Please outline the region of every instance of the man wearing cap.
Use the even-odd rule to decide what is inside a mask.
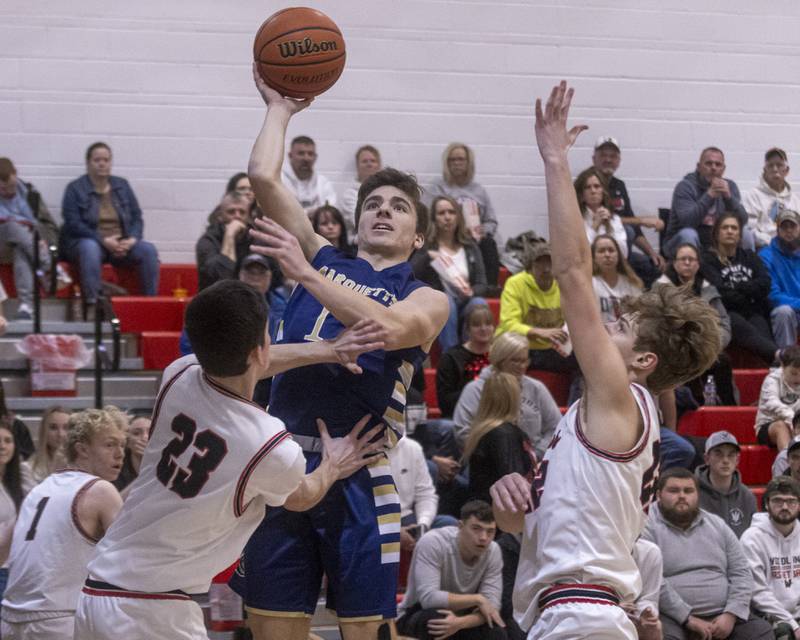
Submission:
[[[727,431],[717,431],[709,436],[705,445],[704,465],[700,466],[696,471],[699,487],[699,499],[701,508],[722,518],[739,538],[750,525],[753,515],[757,510],[756,499],[750,490],[742,483],[738,467],[740,456],[740,448],[734,435]]]
[[[786,179],[789,172],[788,158],[786,152],[782,149],[774,147],[766,151],[763,171],[758,186],[746,192],[743,196],[742,203],[748,214],[749,220],[749,226],[753,231],[757,248],[768,245],[776,235],[776,218],[780,209],[790,209],[794,211],[800,211],[800,194],[793,191]]]
[[[741,542],[754,578],[753,605],[755,609],[773,623],[776,640],[787,640],[800,639],[800,531],[797,521],[800,510],[800,485],[793,479],[781,476],[770,481],[765,490],[763,503],[766,513],[759,513],[754,516],[752,526],[742,535]]]
[[[652,246],[642,232],[642,227],[651,228],[658,232],[664,229],[664,222],[658,217],[637,217],[633,211],[625,183],[614,175],[620,164],[621,152],[617,139],[610,136],[601,136],[595,143],[592,159],[594,168],[604,177],[611,201],[611,209],[621,218],[628,236],[628,261],[648,287],[663,271],[666,265],[664,259]],[[639,248],[644,255],[631,251],[631,243]]]
[[[695,171],[686,175],[676,186],[673,193],[671,210],[665,236],[665,251],[670,257],[680,245],[686,243],[705,248],[711,246],[711,231],[718,215],[729,210],[737,215],[742,231],[742,247],[749,249],[754,249],[753,233],[746,228],[748,217],[742,204],[739,189],[735,182],[723,177],[725,169],[724,153],[716,147],[707,147],[702,152]]]
[[[800,484],[800,436],[794,436],[786,449],[779,451],[772,465],[772,475],[774,479],[780,476],[789,476]],[[800,416],[794,420],[795,428],[800,420]]]
[[[797,343],[798,314],[800,310],[800,256],[797,251],[800,247],[800,214],[790,209],[781,209],[776,215],[777,236],[759,251],[759,256],[767,267],[771,280],[769,299],[772,307],[770,318],[775,342],[780,349]]]

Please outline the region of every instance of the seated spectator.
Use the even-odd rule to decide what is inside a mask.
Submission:
[[[725,521],[738,538],[750,525],[753,515],[757,510],[756,500],[749,488],[742,483],[738,467],[740,456],[740,448],[734,435],[726,431],[716,431],[708,437],[705,444],[704,464],[695,470],[699,486],[699,503],[701,508],[716,515]]]
[[[67,436],[67,427],[70,415],[68,410],[60,406],[51,406],[45,410],[42,416],[38,432],[38,447],[28,461],[22,463],[27,466],[34,484],[38,484],[55,471],[66,466],[65,447]]]
[[[438,498],[420,443],[410,437],[400,438],[396,445],[388,450],[387,454],[401,506],[400,548],[409,552],[413,551],[417,540],[429,530],[433,528],[457,525],[457,519],[446,515],[437,516]]]
[[[31,491],[20,507],[9,558],[10,566],[8,584],[2,603],[2,637],[8,639],[38,638],[50,640],[72,638],[75,612],[87,573],[87,566],[94,553],[94,547],[114,520],[122,504],[121,497],[111,483],[118,475],[123,456],[125,434],[116,427],[114,419],[105,411],[93,409],[71,415],[66,457],[71,468],[52,475]]]
[[[659,601],[663,578],[663,564],[661,552],[658,546],[640,537],[636,542],[633,549],[633,557],[641,576],[642,588],[639,595],[634,602],[620,604],[636,627],[639,640],[662,640],[663,636],[662,627],[659,617]]]
[[[368,177],[379,171],[382,167],[380,152],[373,145],[363,145],[355,153],[356,167],[356,180],[343,192],[341,211],[345,221],[348,237],[357,239],[357,231],[355,223],[355,211],[358,193],[361,183]]]
[[[86,150],[86,163],[87,173],[69,184],[64,193],[62,205],[63,224],[59,244],[61,255],[79,269],[83,300],[89,310],[89,316],[100,292],[102,264],[109,262],[115,266],[136,266],[143,295],[155,296],[158,292],[159,262],[155,245],[143,240],[143,222],[142,213],[135,195],[126,179],[111,175],[112,155],[110,147],[102,142],[96,142]]]
[[[723,177],[725,167],[724,153],[716,147],[708,147],[702,151],[695,171],[686,175],[676,186],[673,193],[671,209],[664,238],[664,252],[668,257],[673,255],[679,246],[687,243],[699,247],[709,247],[711,243],[711,231],[717,217],[723,213],[729,211],[737,214],[741,229],[745,229],[747,221],[747,213],[742,204],[739,189],[735,182]],[[747,230],[743,234],[743,246],[748,249],[754,249],[753,233]]]
[[[495,370],[486,378],[477,411],[464,446],[463,462],[469,465],[469,482],[470,498],[492,503],[489,491],[494,483],[506,474],[518,473],[532,483],[537,466],[537,459],[529,437],[518,427],[520,408],[520,383],[516,376]]]
[[[756,247],[760,248],[769,245],[776,234],[776,218],[780,209],[789,209],[795,211],[800,211],[800,195],[793,191],[786,179],[789,172],[788,158],[786,152],[782,149],[774,147],[766,151],[763,171],[757,186],[743,194],[742,203],[748,214],[748,225],[754,234]]]
[[[561,305],[559,287],[552,273],[552,264],[549,244],[543,241],[534,244],[524,255],[524,271],[507,278],[501,296],[500,321],[496,331],[496,336],[511,332],[525,336],[529,341],[530,364],[532,368],[569,374],[574,377],[578,372],[577,360],[571,353],[565,357],[564,346],[569,340]]]
[[[351,257],[355,257],[356,253],[356,248],[350,243],[348,233],[345,226],[345,221],[340,212],[336,207],[329,205],[323,205],[315,210],[311,215],[312,225],[314,232],[326,239],[334,247]]]
[[[678,286],[690,285],[690,290],[697,296],[703,299],[717,311],[720,317],[720,350],[726,349],[731,337],[730,320],[716,288],[704,279],[700,270],[700,260],[699,249],[691,244],[684,244],[677,247],[674,258],[670,263],[665,275],[658,279],[657,283],[671,283]],[[717,396],[723,405],[736,405],[734,392],[732,368],[726,355],[722,353],[713,367],[685,385],[690,388],[695,399],[701,405],[704,401],[703,392],[704,382],[710,374],[715,382]]]
[[[590,167],[579,174],[574,183],[577,198],[584,221],[587,236],[590,245],[598,235],[608,235],[614,238],[623,257],[627,259],[628,253],[627,234],[619,215],[612,211],[610,197],[602,174],[594,167]]]
[[[126,435],[125,456],[118,477],[113,481],[113,485],[121,492],[129,486],[138,476],[141,463],[149,439],[151,420],[149,416],[141,415],[131,418]]]
[[[198,270],[198,285],[201,290],[220,280],[234,278],[242,259],[249,253],[250,239],[247,232],[250,221],[247,198],[234,193],[226,193],[220,201],[218,221],[211,222],[196,244],[196,259]]]
[[[461,205],[466,226],[468,232],[479,246],[486,272],[487,284],[493,287],[497,285],[500,261],[496,240],[498,221],[489,196],[485,188],[474,180],[475,170],[475,159],[473,150],[465,144],[456,142],[448,145],[443,154],[443,176],[432,184],[429,191],[432,197],[441,196],[449,196]]]
[[[791,440],[788,446],[785,450],[779,452],[774,461],[772,467],[772,477],[787,476],[800,483],[800,435],[795,435]],[[800,431],[800,414],[797,414],[793,422],[794,431]]]
[[[762,382],[755,424],[757,440],[759,444],[777,447],[779,452],[787,448],[790,441],[795,434],[793,424],[800,408],[800,346],[795,345],[783,350],[779,356],[780,366],[771,370]]]
[[[642,292],[643,284],[621,253],[619,245],[616,239],[609,235],[597,235],[592,243],[591,247],[593,262],[593,288],[600,307],[601,316],[604,323],[616,322],[622,316],[621,303],[625,297],[638,297]]]
[[[450,349],[460,343],[459,328],[463,313],[471,303],[486,304],[481,297],[487,294],[487,281],[481,252],[468,234],[460,205],[448,196],[436,196],[431,204],[432,222],[426,242],[427,248],[416,252],[410,260],[416,277],[430,286],[447,294],[450,304],[450,315],[438,338],[442,351]]]
[[[0,380],[0,424],[11,430],[14,435],[15,448],[23,461],[28,460],[35,450],[35,447],[30,432],[24,423],[11,411],[7,407],[4,387]]]
[[[800,528],[797,523],[800,512],[800,484],[791,478],[779,477],[769,482],[764,493],[763,502],[766,513],[758,513],[754,516],[752,526],[741,536],[741,543],[754,579],[752,602],[754,609],[774,625],[776,640],[793,640],[800,636],[800,559]]]
[[[502,576],[503,591],[502,591],[500,615],[506,625],[506,632],[509,640],[526,640],[527,634],[520,628],[513,615],[513,592],[519,560],[521,545],[521,533],[512,534],[507,532],[499,535],[496,541],[501,550],[503,563]]]
[[[621,160],[621,153],[618,141],[612,136],[601,136],[596,141],[592,157],[593,165],[602,176],[610,197],[611,212],[619,216],[625,228],[627,236],[628,262],[648,288],[667,266],[665,260],[652,246],[643,232],[642,228],[651,228],[657,232],[663,231],[665,225],[659,216],[635,216],[625,183],[615,175]],[[639,248],[642,253],[633,252],[633,246]]]
[[[489,351],[490,366],[483,369],[478,379],[467,384],[458,400],[453,417],[457,441],[463,447],[468,438],[470,430],[476,419],[487,379],[496,372],[512,374],[519,382],[521,388],[518,426],[530,441],[537,456],[541,458],[550,442],[556,427],[561,418],[561,414],[555,402],[544,384],[537,380],[525,375],[528,363],[527,352],[527,341],[519,334],[509,333],[496,337]]]
[[[11,545],[14,526],[21,505],[24,498],[34,485],[32,478],[26,468],[22,466],[22,459],[20,451],[16,444],[15,433],[5,424],[0,421],[0,565],[0,599],[4,593],[8,579],[8,557]]]
[[[441,637],[451,637],[457,640],[505,640],[507,636],[499,613],[502,588],[502,558],[500,550],[494,539],[496,528],[491,507],[483,501],[470,501],[462,509],[458,527],[446,527],[430,531],[419,540],[413,554],[406,593],[398,609],[397,631],[402,635],[425,640]]]
[[[317,159],[316,146],[314,140],[307,136],[297,136],[292,140],[288,154],[289,163],[284,163],[281,176],[284,184],[295,196],[300,204],[308,215],[321,206],[326,205],[336,206],[337,202],[335,190],[331,182],[324,176],[314,170]]]
[[[488,354],[495,329],[494,315],[486,304],[473,304],[464,313],[464,332],[466,340],[463,344],[457,345],[442,354],[437,365],[436,386],[438,405],[442,413],[442,418],[451,418],[458,400],[465,386],[470,382],[478,378],[483,368],[489,364]]]
[[[20,303],[17,312],[17,319],[32,319],[32,310],[33,289],[35,285],[34,270],[34,240],[33,229],[38,228],[42,241],[38,248],[42,267],[45,271],[50,269],[50,255],[46,247],[57,242],[58,230],[39,192],[30,184],[18,179],[16,168],[10,159],[3,157],[0,161],[0,248],[10,248],[13,254],[14,283]],[[3,300],[7,296],[3,290]]]
[[[769,307],[770,277],[763,263],[755,253],[740,246],[741,231],[737,214],[727,212],[718,216],[712,230],[712,244],[702,255],[702,270],[709,283],[717,289],[730,319],[732,336],[731,344],[740,347],[757,355],[769,366],[775,360],[778,349],[771,337],[771,331],[767,313]]]
[[[245,198],[249,204],[249,211],[251,220],[254,216],[253,209],[258,205],[255,201],[255,195],[250,182],[249,177],[246,172],[238,172],[230,178],[226,186],[225,193],[235,193],[240,196]]]
[[[777,235],[768,245],[760,250],[758,255],[764,263],[771,278],[771,286],[769,298],[772,308],[770,316],[773,335],[777,346],[782,349],[797,343],[798,312],[800,314],[800,258],[797,254],[800,247],[800,214],[790,209],[782,209],[776,217]]]
[[[699,508],[698,479],[687,469],[674,468],[663,473],[658,480],[657,504],[650,507],[650,516],[641,537],[659,546],[663,559],[663,579],[659,602],[660,617],[665,640],[687,640],[691,638],[729,638],[733,640],[765,640],[772,638],[772,628],[765,620],[750,617],[750,602],[753,589],[753,579],[739,540],[721,518]]]

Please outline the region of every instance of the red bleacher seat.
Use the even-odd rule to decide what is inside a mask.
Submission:
[[[424,371],[425,391],[424,396],[424,400],[428,408],[438,407],[438,400],[436,390],[436,368],[426,368]]]
[[[191,263],[182,264],[178,263],[171,264],[160,264],[159,295],[168,296],[172,296],[175,290],[181,288],[188,291],[188,296],[194,296],[198,290],[198,272],[195,264]]]
[[[768,373],[769,369],[734,369],[734,381],[740,393],[740,405],[745,406],[753,405],[758,403],[762,383]]]
[[[756,486],[754,487],[749,487],[754,495],[757,505],[759,509],[763,508],[762,499],[763,501],[763,496],[766,487],[762,486]]]
[[[180,331],[145,331],[141,332],[140,349],[144,369],[162,370],[180,356],[179,341],[181,335]]]
[[[128,333],[138,333],[146,331],[182,331],[184,311],[190,299],[179,299],[169,296],[125,296],[112,298],[113,308],[120,321],[122,331]]]
[[[504,266],[500,266],[498,276],[498,284],[501,288],[504,286],[505,282],[511,274],[509,270]]]
[[[557,373],[546,371],[531,369],[527,371],[527,375],[542,382],[548,389],[556,402],[559,406],[563,406],[567,405],[570,385],[570,379],[567,374]]]
[[[678,424],[678,432],[683,435],[707,436],[716,431],[726,430],[732,433],[740,443],[752,443],[756,442],[754,428],[756,411],[756,407],[702,407],[696,411],[685,413]]]
[[[500,298],[487,298],[486,300],[489,307],[493,314],[496,324],[499,324],[500,316]]]
[[[764,484],[768,483],[772,476],[772,472],[771,468],[777,453],[775,449],[761,445],[742,445],[739,468],[743,482],[748,485],[755,484]]]

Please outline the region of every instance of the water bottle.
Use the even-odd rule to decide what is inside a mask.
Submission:
[[[709,375],[706,380],[703,390],[704,406],[716,406],[718,403],[716,384],[713,376]]]

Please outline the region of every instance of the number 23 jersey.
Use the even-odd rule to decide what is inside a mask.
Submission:
[[[165,370],[163,382],[154,410],[151,435],[139,472],[121,511],[97,547],[96,557],[88,565],[90,577],[128,590],[154,593],[179,590],[192,594],[207,592],[212,578],[233,563],[264,516],[264,505],[280,506],[299,484],[305,473],[304,455],[280,422],[258,406],[220,386],[206,376],[192,354],[174,362]]]
[[[647,389],[632,383],[630,387],[643,421],[643,434],[632,450],[625,453],[612,453],[593,446],[582,432],[581,401],[575,402],[561,420],[540,464],[532,491],[535,509],[525,517],[522,543],[513,599],[516,618],[523,629],[530,629],[539,615],[537,599],[543,590],[553,585],[573,583],[603,585],[614,589],[622,601],[634,601],[641,589],[641,579],[632,555],[635,542],[645,524],[647,509],[654,493],[659,461],[659,419],[651,396]]]

